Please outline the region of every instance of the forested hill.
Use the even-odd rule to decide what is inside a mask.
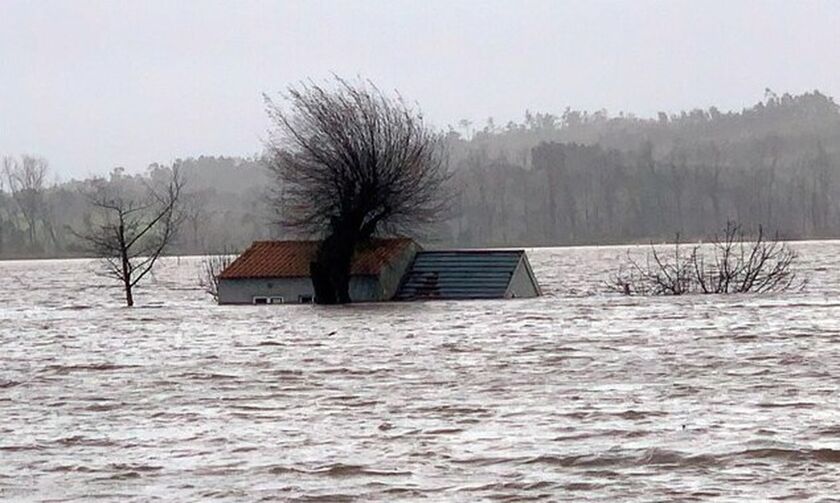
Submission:
[[[452,157],[462,191],[451,239],[464,244],[590,244],[646,241],[672,238],[678,231],[684,238],[700,238],[722,227],[727,220],[736,220],[748,227],[762,225],[789,238],[840,237],[840,111],[832,99],[817,92],[794,96],[778,96],[768,91],[765,101],[738,112],[722,113],[714,108],[641,119],[630,116],[609,117],[605,112],[587,113],[568,110],[561,115],[527,114],[525,122],[499,128],[490,122],[478,131],[465,122],[460,125],[470,137],[451,130]]]
[[[462,121],[446,133],[451,168],[459,190],[451,220],[432,234],[441,243],[469,246],[621,243],[668,239],[678,232],[686,239],[704,237],[730,220],[737,220],[747,226],[761,225],[788,238],[840,238],[840,111],[832,99],[818,92],[778,96],[768,90],[762,102],[738,112],[723,113],[713,108],[642,119],[627,115],[611,116],[604,111],[591,113],[567,110],[561,114],[526,113],[524,121],[500,126],[490,120],[480,125]],[[187,178],[187,218],[173,252],[196,253],[240,248],[255,239],[281,236],[264,196],[271,182],[258,157],[202,157],[175,161]],[[71,231],[83,228],[89,216],[84,193],[93,180],[48,183],[53,178],[47,160],[31,156],[5,157],[0,181],[0,258],[80,255]],[[152,164],[145,173],[132,175],[115,168],[104,180],[132,190],[166,174],[173,167]]]

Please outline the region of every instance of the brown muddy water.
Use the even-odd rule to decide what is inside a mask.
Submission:
[[[95,264],[84,260],[0,262],[0,500],[321,501],[551,501],[830,500],[840,495],[840,242],[797,243],[810,284],[803,292],[763,296],[632,298],[603,294],[600,283],[625,251],[616,247],[531,250],[530,259],[547,295],[537,300],[397,303],[327,308],[307,306],[216,307],[197,286],[197,259],[168,260],[153,279],[137,292],[138,309],[120,308],[120,291],[91,273]]]

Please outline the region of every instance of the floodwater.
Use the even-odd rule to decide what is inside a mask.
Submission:
[[[537,300],[397,303],[328,308],[309,306],[217,306],[197,287],[197,259],[168,260],[137,295],[138,309],[120,308],[120,291],[92,273],[95,263],[85,260],[0,262],[0,500],[231,501],[553,501],[830,500],[840,493],[840,242],[796,243],[808,287],[801,292],[762,296],[697,296],[677,298],[630,298],[603,293],[602,282],[624,252],[622,248],[539,249],[528,252],[546,295]]]

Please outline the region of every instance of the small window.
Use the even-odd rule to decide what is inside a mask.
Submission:
[[[284,302],[284,298],[282,297],[277,296],[275,297],[271,297],[270,299],[270,303],[273,304],[283,304]]]
[[[299,295],[298,299],[299,303],[304,304],[309,304],[313,303],[314,297],[313,299],[313,295]]]
[[[253,297],[253,304],[257,305],[261,305],[268,304],[270,300],[266,297]]]

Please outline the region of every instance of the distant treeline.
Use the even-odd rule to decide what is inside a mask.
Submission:
[[[167,181],[174,166],[180,169],[187,183],[182,201],[183,224],[170,253],[193,254],[240,249],[255,239],[277,237],[277,230],[266,207],[263,195],[268,179],[262,163],[255,158],[205,157],[176,161],[171,167],[153,164],[142,174],[128,174],[119,167],[103,178],[49,184],[49,167],[45,160],[29,156],[4,159],[0,196],[0,258],[67,257],[85,255],[74,232],[82,232],[90,221],[91,213],[88,198],[97,184],[120,186],[122,193],[139,194],[156,181]]]
[[[568,110],[559,115],[526,113],[524,121],[499,127],[490,119],[480,128],[464,120],[446,133],[451,168],[459,190],[451,219],[429,236],[442,243],[462,246],[614,243],[669,239],[679,232],[684,239],[703,238],[730,220],[737,220],[747,228],[760,225],[787,238],[840,238],[840,110],[832,99],[818,92],[778,96],[768,90],[764,101],[739,112],[722,113],[713,108],[648,119]],[[105,177],[105,182],[140,187],[177,166],[187,178],[186,219],[174,253],[199,253],[241,248],[252,240],[282,236],[264,196],[270,180],[259,158],[203,157],[176,161],[173,166],[151,165],[145,174],[129,175],[118,168]],[[73,256],[81,253],[71,231],[85,225],[89,212],[84,195],[92,180],[51,183],[47,162],[34,156],[5,157],[0,180],[0,257]]]

